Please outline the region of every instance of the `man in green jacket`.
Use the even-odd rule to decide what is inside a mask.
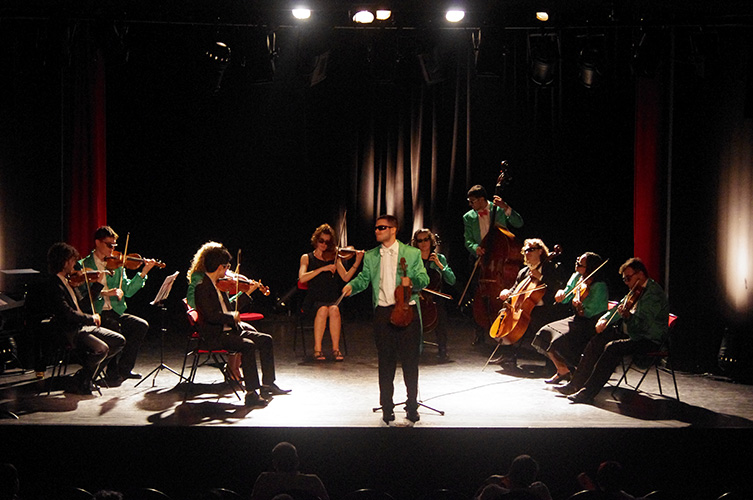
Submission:
[[[630,291],[614,310],[607,311],[596,324],[595,329],[596,335],[589,341],[582,358],[570,383],[557,389],[560,393],[566,394],[572,402],[590,404],[602,388],[625,355],[644,354],[658,349],[668,332],[669,307],[665,292],[655,281],[649,278],[647,268],[639,258],[631,258],[620,267],[622,278]]]
[[[422,261],[420,250],[397,241],[396,236],[399,229],[397,218],[391,215],[382,215],[376,220],[375,235],[379,246],[368,251],[364,255],[362,271],[349,283],[344,286],[343,293],[347,296],[359,293],[372,285],[372,303],[374,310],[374,332],[378,358],[380,398],[384,422],[388,424],[395,419],[393,408],[394,378],[398,359],[401,364],[407,392],[406,409],[407,418],[413,422],[418,422],[418,381],[421,340],[421,324],[418,292],[429,284],[429,278]],[[411,295],[408,302],[413,313],[413,318],[409,325],[403,327],[392,325],[390,319],[396,303],[395,290],[397,286],[411,287]],[[402,260],[406,268],[404,274],[402,268]]]
[[[126,313],[127,306],[125,298],[132,296],[144,286],[148,273],[158,262],[145,258],[143,267],[131,280],[126,276],[123,265],[114,269],[112,275],[101,274],[104,288],[94,303],[95,312],[101,316],[102,326],[121,334],[126,338],[126,344],[119,356],[113,357],[109,362],[106,369],[106,378],[109,385],[114,386],[120,385],[125,379],[140,379],[142,375],[133,372],[139,349],[147,333],[149,326],[148,322],[137,316]],[[85,268],[102,271],[106,269],[108,260],[112,259],[114,250],[117,246],[118,235],[110,226],[102,226],[95,231],[94,238],[95,249],[79,263]]]

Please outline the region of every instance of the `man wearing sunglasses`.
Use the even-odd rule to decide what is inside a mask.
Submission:
[[[656,350],[661,344],[668,331],[668,321],[669,313],[668,302],[663,290],[654,280],[650,279],[644,263],[638,258],[631,258],[618,269],[624,282],[630,291],[615,309],[608,311],[600,318],[595,327],[596,334],[588,344],[570,383],[556,389],[575,403],[592,403],[594,399],[625,355],[643,354]]]
[[[379,246],[368,251],[364,255],[362,271],[349,283],[344,286],[343,293],[347,296],[359,293],[372,285],[372,304],[374,308],[374,332],[378,358],[380,398],[384,422],[388,424],[395,419],[393,398],[395,373],[398,360],[401,364],[407,392],[406,409],[407,418],[414,423],[419,420],[418,407],[418,381],[421,340],[421,324],[418,292],[429,284],[429,277],[422,262],[420,250],[397,240],[396,236],[399,229],[397,218],[391,215],[382,215],[376,220],[375,235]],[[398,286],[410,286],[412,291],[409,303],[413,311],[413,320],[408,326],[400,327],[391,324],[390,318],[396,302],[395,291]],[[405,258],[406,272],[404,277],[399,264]]]
[[[122,266],[114,269],[112,276],[102,273],[101,282],[104,287],[98,298],[94,302],[95,312],[101,316],[102,326],[123,335],[126,339],[126,345],[118,356],[111,358],[106,367],[106,381],[111,386],[118,386],[126,379],[140,379],[141,375],[133,371],[140,347],[147,333],[149,326],[148,322],[137,316],[126,313],[127,306],[125,298],[132,296],[144,286],[149,272],[156,264],[156,260],[144,259],[144,266],[134,277],[129,279]],[[117,244],[118,234],[109,226],[101,226],[94,232],[94,250],[79,263],[85,268],[103,271],[107,268],[107,260],[112,257]]]

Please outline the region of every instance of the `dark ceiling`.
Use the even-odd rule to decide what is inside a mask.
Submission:
[[[451,26],[477,27],[492,26],[510,28],[528,28],[540,26],[534,15],[537,10],[548,10],[551,16],[548,26],[561,28],[586,26],[687,25],[709,26],[735,24],[746,25],[753,24],[753,1],[747,0],[457,0],[453,5],[462,5],[468,13],[462,24]],[[113,0],[105,3],[100,0],[69,1],[49,0],[4,0],[0,12],[0,20],[18,18],[63,19],[95,19],[146,23],[236,25],[279,27],[296,25],[289,11],[294,2],[287,0]],[[379,27],[443,29],[449,27],[443,18],[443,10],[453,2],[448,0],[387,0],[382,4],[391,3],[394,14],[393,18]],[[355,28],[348,13],[359,5],[377,5],[376,1],[358,2],[351,0],[306,0],[314,13],[308,23],[326,27]]]

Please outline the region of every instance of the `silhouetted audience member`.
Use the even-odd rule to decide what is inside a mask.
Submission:
[[[315,496],[322,500],[329,500],[328,494],[320,478],[313,474],[305,474],[298,472],[299,460],[296,447],[292,444],[287,442],[280,442],[272,449],[272,463],[274,471],[261,473],[254,484],[251,500],[273,500],[278,494],[289,492],[305,492]]]
[[[95,491],[94,496],[95,500],[123,500],[124,496],[121,492],[112,490],[100,490],[96,492]]]
[[[539,464],[529,455],[522,454],[513,460],[507,475],[493,475],[486,479],[475,495],[475,500],[518,499],[551,500],[551,495],[547,486],[542,481],[536,481],[539,471]]]
[[[0,500],[18,500],[19,498],[20,484],[17,470],[14,465],[8,463],[0,464]]]
[[[607,500],[636,500],[636,498],[622,490],[624,479],[623,471],[621,464],[615,461],[606,461],[601,463],[597,471],[595,484],[587,474],[581,473],[578,477],[578,481],[584,489],[593,491],[598,494],[596,498]]]

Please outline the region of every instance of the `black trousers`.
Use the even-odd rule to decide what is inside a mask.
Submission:
[[[84,376],[85,380],[89,380],[94,377],[104,367],[101,363],[116,356],[123,348],[126,342],[125,338],[118,333],[105,328],[93,326],[85,326],[77,330],[69,340],[72,346],[78,351],[84,371]]]
[[[101,313],[102,323],[103,327],[121,334],[126,339],[126,343],[119,356],[114,357],[107,363],[107,374],[111,376],[119,376],[124,377],[131,373],[133,369],[142,343],[148,331],[149,326],[148,322],[139,317],[128,314],[119,315],[113,310],[106,310]]]
[[[624,356],[628,355],[643,354],[657,349],[657,344],[652,341],[644,339],[640,340],[632,340],[617,327],[611,327],[596,335],[591,339],[586,347],[582,358],[570,383],[577,388],[585,388],[589,397],[595,397],[606,383]]]
[[[238,352],[242,354],[241,365],[247,391],[258,390],[261,386],[257,367],[256,354],[258,350],[262,373],[261,384],[266,385],[272,385],[276,380],[273,343],[271,335],[257,331],[254,327],[246,323],[240,323],[240,334],[234,331],[220,335],[219,344],[225,350]]]
[[[377,348],[379,379],[380,401],[383,411],[389,411],[393,410],[394,379],[398,360],[400,362],[407,393],[406,408],[414,411],[418,406],[418,387],[419,365],[421,342],[421,329],[417,307],[413,306],[413,321],[406,327],[397,327],[391,324],[389,320],[394,306],[375,308],[374,329],[375,343]]]

